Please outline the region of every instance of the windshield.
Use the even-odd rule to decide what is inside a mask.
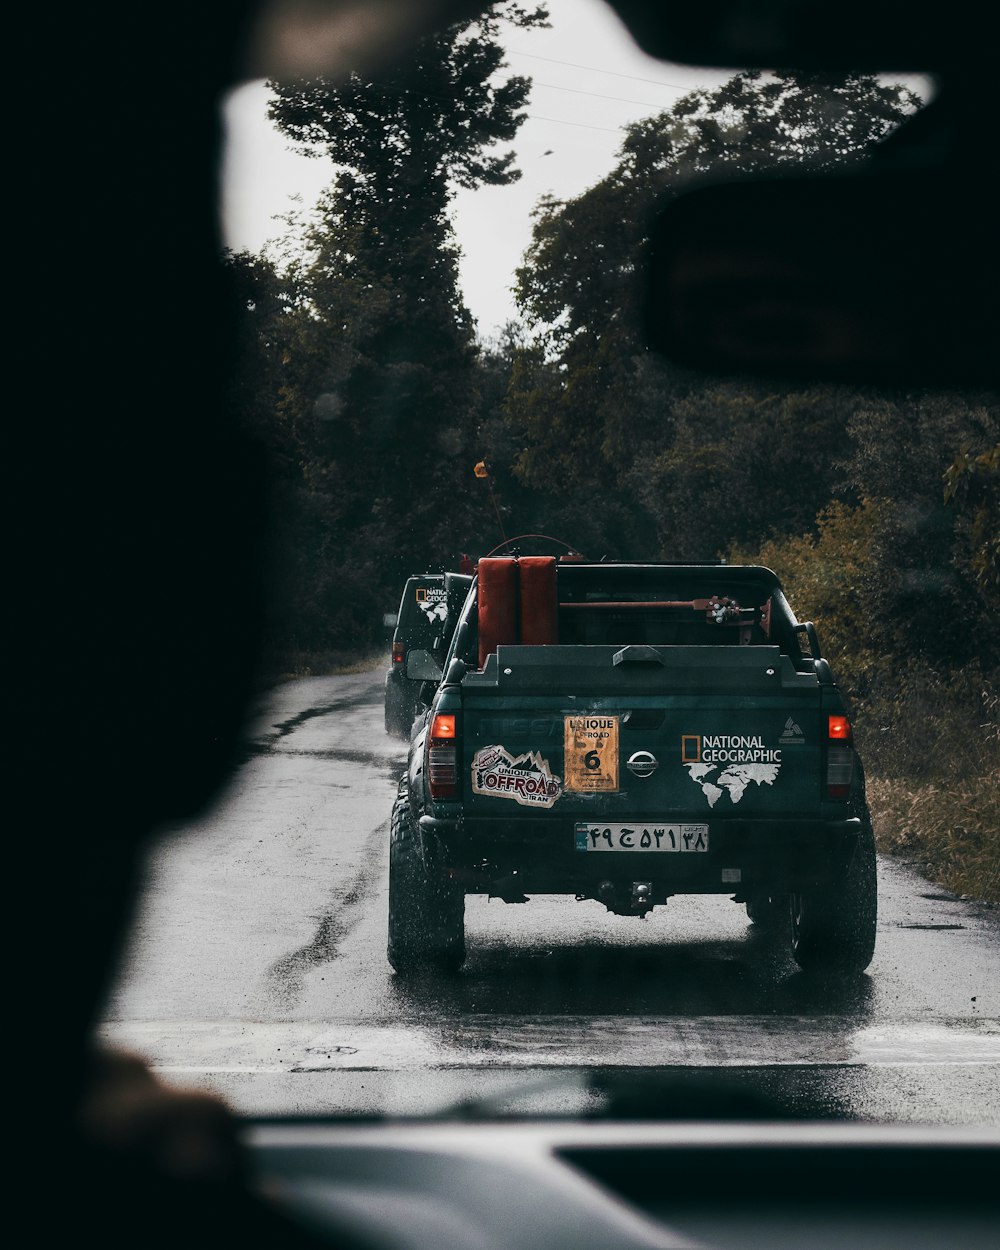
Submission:
[[[644,57],[603,3],[551,0],[542,11],[506,3],[426,38],[397,63],[350,77],[245,84],[230,97],[225,270],[244,314],[239,417],[268,458],[275,511],[266,576],[272,593],[259,686],[229,788],[212,808],[166,831],[148,858],[145,892],[99,1032],[182,1084],[219,1091],[245,1115],[545,1115],[689,1118],[802,1118],[1000,1124],[1000,770],[997,536],[999,401],[988,393],[917,392],[700,374],[652,357],[643,343],[640,273],[654,211],[697,176],[846,168],[922,109],[934,88],[919,77],[689,69]]]

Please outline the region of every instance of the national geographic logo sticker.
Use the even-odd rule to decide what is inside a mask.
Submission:
[[[681,761],[692,781],[698,785],[710,807],[714,809],[719,801],[727,797],[733,805],[739,804],[750,787],[775,786],[781,770],[781,749],[766,747],[760,735],[681,735]]]
[[[781,749],[766,747],[760,735],[682,735],[681,742],[683,764],[703,763],[710,764],[755,763],[781,763]]]
[[[415,593],[416,600],[421,610],[430,621],[445,621],[448,615],[447,600],[447,593],[443,587],[418,587]]]

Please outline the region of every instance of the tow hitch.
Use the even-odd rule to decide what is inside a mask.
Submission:
[[[654,906],[652,895],[652,882],[638,881],[627,884],[605,880],[598,885],[594,897],[606,906],[608,911],[618,915],[630,915],[644,917]],[[579,899],[587,896],[577,895]]]

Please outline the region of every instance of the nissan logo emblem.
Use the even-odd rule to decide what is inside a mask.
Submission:
[[[658,762],[654,755],[647,751],[637,751],[627,760],[627,767],[632,774],[639,778],[645,778],[651,776],[658,768]]]

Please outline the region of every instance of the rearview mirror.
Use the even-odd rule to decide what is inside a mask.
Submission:
[[[412,649],[407,653],[405,667],[405,675],[408,680],[440,682],[441,676],[441,669],[430,652],[423,649]]]
[[[671,201],[653,227],[645,322],[650,345],[679,364],[710,371],[841,382],[922,385],[996,385],[1000,357],[1000,271],[993,202],[982,180],[948,166],[939,173],[900,171],[761,179],[693,188]]]
[[[648,0],[611,0],[636,42],[651,56],[685,64],[740,68],[793,65],[805,69],[835,69],[881,71],[920,70],[958,63],[978,54],[975,31],[983,29],[981,0],[906,0],[839,0],[836,6],[801,0],[714,0],[707,4],[652,3]]]

